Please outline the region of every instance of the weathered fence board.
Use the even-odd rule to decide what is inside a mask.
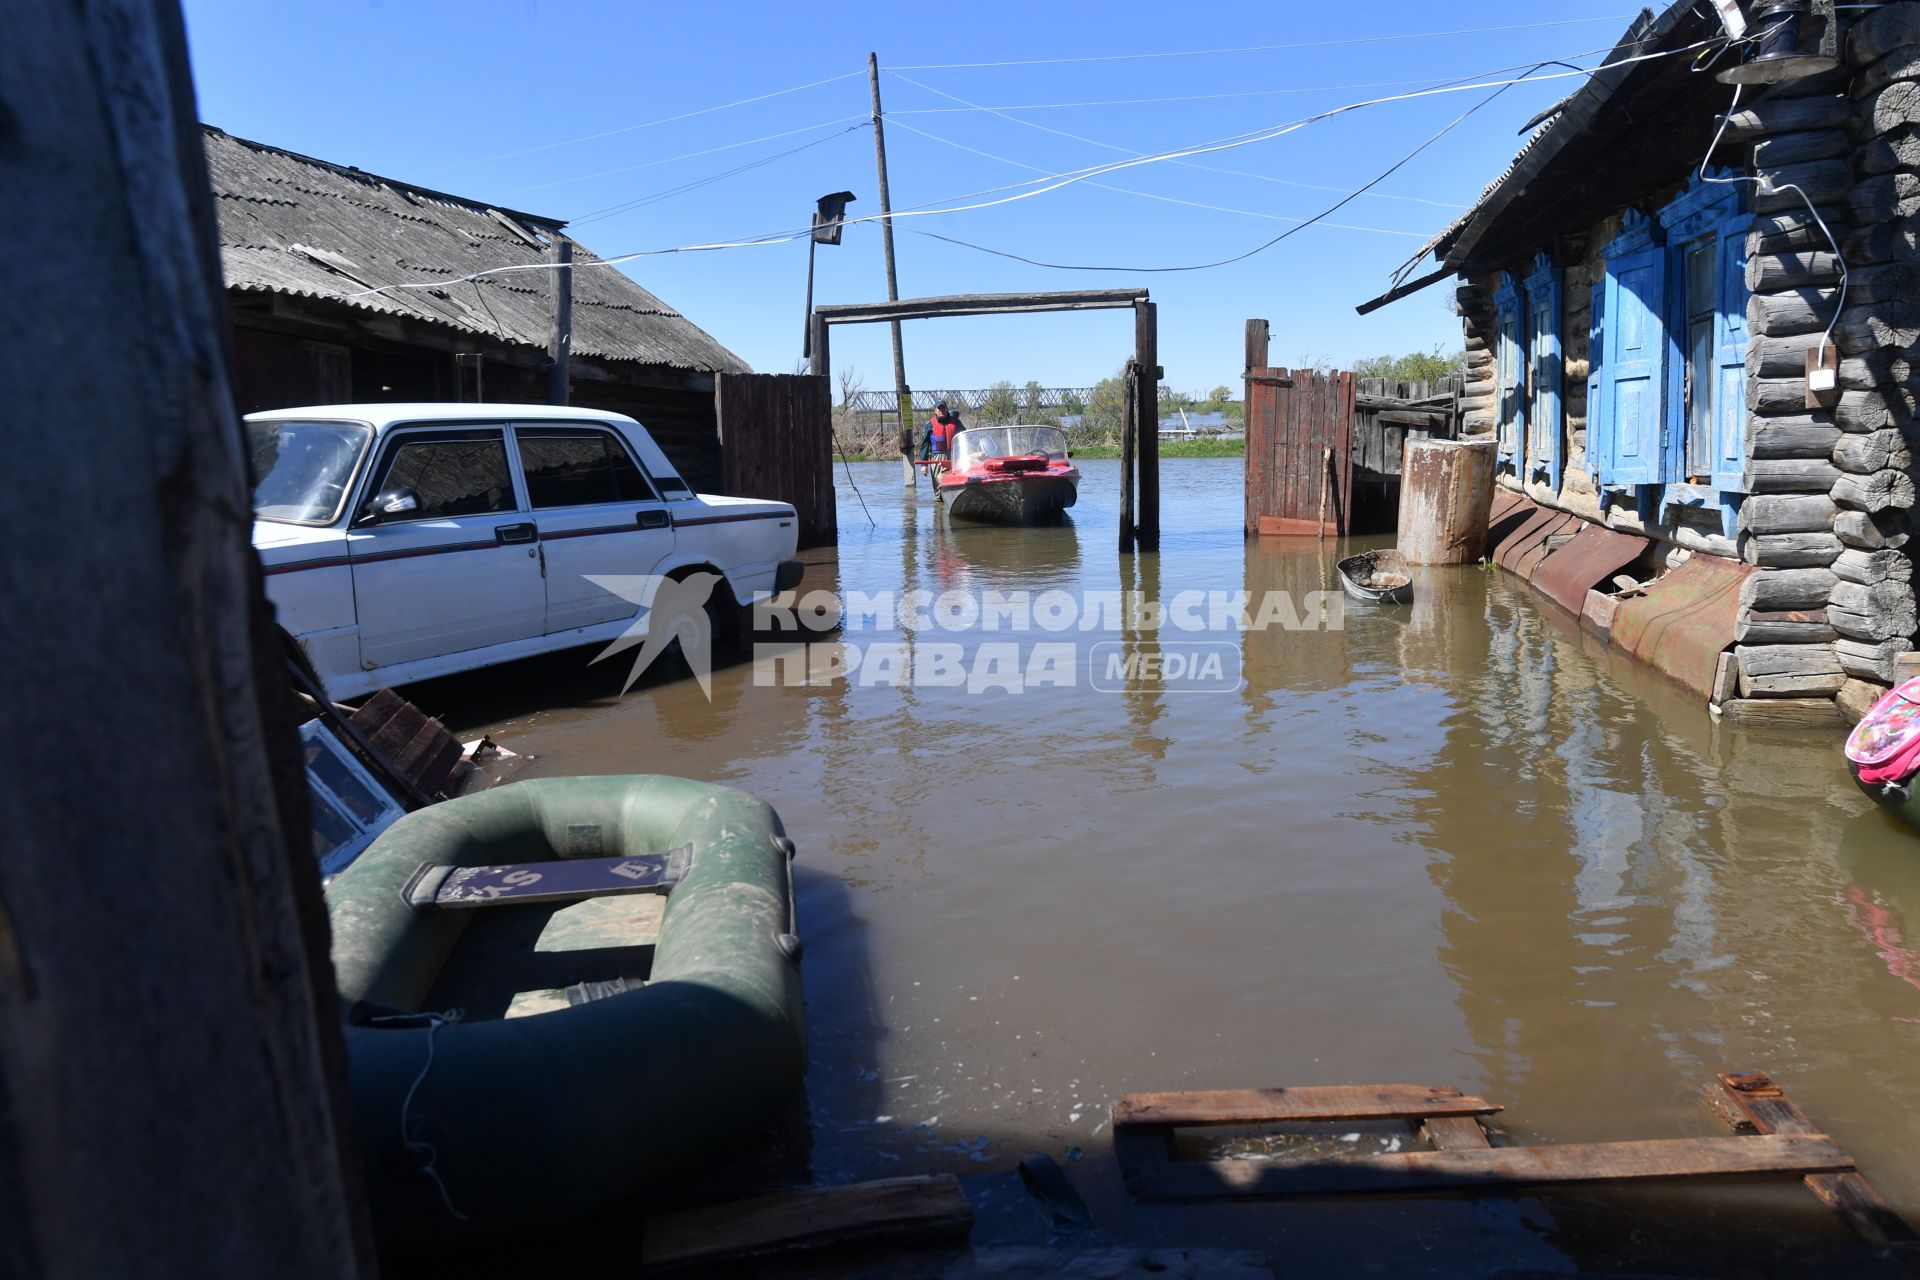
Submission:
[[[1282,368],[1252,368],[1247,371],[1247,444],[1245,530],[1256,534],[1263,516],[1324,525],[1326,533],[1343,536],[1349,531],[1352,511],[1353,461],[1354,374],[1342,372],[1322,373],[1303,370],[1296,374]]]
[[[795,506],[800,547],[836,544],[837,526],[833,481],[833,442],[831,392],[826,376],[781,374],[717,374],[715,402],[722,451],[722,490],[726,495],[785,501]]]

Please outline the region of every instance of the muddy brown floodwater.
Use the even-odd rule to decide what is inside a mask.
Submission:
[[[711,704],[692,681],[649,682],[619,698],[624,660],[590,669],[578,653],[417,687],[414,696],[462,730],[482,728],[532,758],[522,776],[663,771],[745,787],[772,802],[796,840],[812,1061],[805,1097],[771,1155],[742,1177],[837,1181],[944,1170],[970,1177],[983,1213],[975,1238],[1033,1238],[1042,1228],[1007,1171],[1035,1151],[1062,1161],[1107,1235],[1127,1240],[1263,1247],[1291,1274],[1450,1275],[1569,1267],[1683,1274],[1836,1274],[1891,1265],[1845,1255],[1848,1239],[1797,1184],[1177,1208],[1129,1205],[1113,1161],[1107,1108],[1124,1091],[1356,1082],[1451,1084],[1506,1106],[1499,1126],[1516,1141],[1559,1142],[1715,1135],[1697,1090],[1719,1070],[1769,1071],[1909,1216],[1920,1220],[1920,1113],[1910,1101],[1920,1046],[1920,840],[1874,813],[1844,773],[1838,732],[1732,732],[1657,676],[1619,660],[1513,578],[1475,568],[1421,572],[1411,610],[1346,610],[1343,628],[1186,633],[1164,620],[1161,641],[1222,641],[1242,680],[1188,689],[1135,676],[1110,693],[1078,680],[1013,692],[898,681],[870,664],[895,645],[928,659],[949,645],[978,673],[983,645],[1069,642],[1098,668],[1097,645],[1137,655],[1154,636],[1108,626],[1014,635],[975,628],[851,625],[829,652],[866,658],[851,677],[807,688],[758,683],[751,664],[716,672]],[[1164,550],[1136,561],[1115,552],[1116,463],[1091,462],[1072,526],[1021,532],[950,524],[925,492],[903,497],[896,463],[852,466],[874,526],[842,476],[839,553],[813,554],[807,586],[843,592],[1146,592],[1284,592],[1304,610],[1350,545],[1243,541],[1238,459],[1166,462]],[[1347,1149],[1392,1146],[1368,1131]]]

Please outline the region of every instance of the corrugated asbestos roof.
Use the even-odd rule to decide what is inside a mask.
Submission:
[[[1487,223],[1514,195],[1524,190],[1526,181],[1544,159],[1549,158],[1569,136],[1575,134],[1590,122],[1594,111],[1619,87],[1624,72],[1636,64],[1621,62],[1653,51],[1658,38],[1673,30],[1675,14],[1689,9],[1693,0],[1676,0],[1657,24],[1651,9],[1642,9],[1590,79],[1561,101],[1530,136],[1506,169],[1485,186],[1477,202],[1429,243],[1421,253],[1434,252],[1444,266],[1454,267],[1473,246],[1468,232]]]
[[[1710,12],[1702,16],[1692,0],[1675,0],[1656,17],[1652,9],[1642,9],[1593,76],[1555,106],[1504,171],[1485,187],[1478,201],[1423,248],[1419,257],[1432,252],[1444,268],[1459,269],[1476,251],[1493,225],[1565,147],[1593,125],[1597,116],[1612,106],[1629,84],[1663,73],[1662,63],[1637,60],[1683,47],[1683,38],[1718,32],[1718,20]]]
[[[348,296],[368,288],[454,279],[480,271],[551,260],[550,243],[564,223],[499,209],[237,138],[204,126],[207,161],[216,201],[225,281],[230,290],[329,300],[361,311],[405,317],[545,351],[552,317],[552,272],[515,272],[437,288]],[[578,355],[704,372],[751,372],[745,362],[619,270],[607,266],[575,242],[572,351]]]

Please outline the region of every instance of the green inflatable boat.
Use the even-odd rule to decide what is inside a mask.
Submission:
[[[663,776],[534,779],[442,803],[401,818],[332,881],[327,891],[336,976],[345,1015],[356,1129],[378,1233],[391,1244],[415,1247],[528,1233],[655,1187],[763,1127],[800,1082],[807,1060],[790,869],[793,848],[772,808],[746,792]]]

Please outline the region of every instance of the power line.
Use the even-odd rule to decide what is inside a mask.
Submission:
[[[973,105],[951,108],[922,108],[888,111],[887,116],[929,114],[957,114],[968,111],[983,111],[987,112],[1070,109],[1211,101],[1383,88],[1396,88],[1411,85],[1431,85],[1445,81],[1430,77],[1425,79],[1378,82],[1362,82],[1346,85],[1235,91],[1215,93],[1080,101],[1013,104],[999,107]],[[927,88],[895,70],[887,69],[890,75],[904,82]]]
[[[628,173],[794,136],[800,134],[855,122],[867,122],[866,115],[851,115],[741,141],[707,148],[675,156],[652,160],[499,193],[502,198]]]
[[[1470,107],[1361,188],[1347,195],[1317,215],[1245,252],[1212,262],[1165,267],[1121,267],[1050,263],[929,232],[919,232],[946,242],[1049,269],[1091,271],[1118,271],[1161,274],[1212,269],[1245,261],[1318,223],[1390,176],[1475,114],[1493,102],[1514,85],[1528,78],[1523,76],[1498,87],[1484,99]]]
[[[1626,22],[1635,14],[1558,20],[1545,22],[1419,33],[1407,33],[1306,42],[1180,51],[1160,51],[1141,53],[957,63],[905,65],[891,70],[917,71],[971,69],[1093,63],[1285,51],[1540,29],[1605,22]]]
[[[964,105],[968,108],[986,111],[1016,124],[1122,154],[1137,156],[1145,153],[1017,117],[1008,113],[1019,108],[978,107],[955,95],[897,73],[893,77],[912,86]],[[1345,188],[1300,182],[1269,175],[1202,164],[1187,160],[1175,160],[1170,163],[1198,170],[1255,179],[1304,189],[1345,192]],[[1368,192],[1371,198],[1412,202],[1448,208],[1461,208],[1458,204],[1389,193]],[[1448,81],[1416,81],[1423,85],[1444,84]],[[901,128],[914,128],[902,121]],[[1504,71],[1518,68],[1500,68]]]
[[[1305,219],[1267,212],[1234,208],[1092,181],[1085,184],[1096,189],[1195,208],[1288,223],[1305,223]],[[1060,176],[1040,167],[981,150],[932,133],[901,121],[894,121],[898,127],[935,141],[975,155],[1026,170],[1046,174],[1048,178]],[[1427,233],[1395,230],[1346,224],[1324,223],[1328,226],[1350,230],[1424,239]]]
[[[918,217],[971,211],[1012,203],[1122,169],[1232,149],[1282,137],[1314,123],[1368,107],[1482,89],[1503,89],[1528,80],[1541,81],[1593,75],[1593,69],[1578,68],[1536,77],[1529,75],[1507,80],[1486,80],[1448,85],[1345,104],[1280,125],[1260,129],[1212,142],[1088,167],[1059,175],[1057,180],[1036,179],[1036,189],[981,203],[941,208],[926,208],[846,219],[847,225],[887,217]],[[1673,50],[1614,60],[1610,68],[1689,53],[1725,39],[1718,37]],[[1536,66],[1555,65],[1551,59]],[[1354,199],[1367,188],[1348,196]]]
[[[862,73],[848,72],[803,84],[688,112],[496,155],[455,162],[419,171],[423,176],[456,168],[514,158],[672,123],[784,96],[848,79]]]
[[[761,157],[718,173],[684,183],[678,186],[623,202],[570,220],[569,226],[576,226],[650,205],[766,165],[871,126],[869,121],[863,121],[847,126],[839,133],[816,139],[768,156]]]
[[[1501,90],[1534,78],[1540,81],[1592,75],[1591,69],[1576,69],[1543,76],[1458,84],[1345,104],[1287,123],[1163,153],[1141,156],[1001,188],[1016,192],[999,199],[951,206],[952,199],[972,199],[968,195],[909,209],[842,219],[842,226],[889,219],[943,215],[996,207],[1041,195],[1118,170],[1240,147],[1280,137],[1318,122],[1367,107],[1486,88]],[[775,245],[797,240],[812,233],[812,225],[735,240],[633,252],[591,262],[570,264],[540,263],[513,264],[448,279],[373,287],[342,295],[343,300],[400,290],[436,289],[492,275],[616,265],[646,257]],[[1172,268],[1090,267],[1047,263],[955,239],[951,243],[1053,269],[1134,271],[1141,272],[1199,270],[1245,260],[1319,221],[1392,174],[1460,122],[1498,96],[1497,92],[1471,109],[1366,185],[1305,223],[1245,253],[1219,262]],[[1616,67],[1687,54],[1726,41],[1722,36],[1674,49],[1614,60],[1607,66]]]

